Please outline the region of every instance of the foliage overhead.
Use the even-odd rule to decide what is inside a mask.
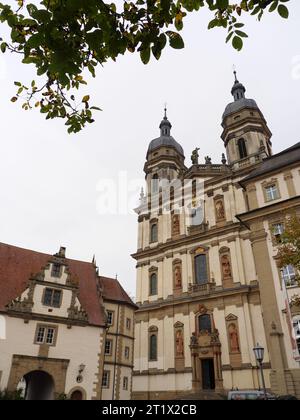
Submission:
[[[76,101],[73,91],[86,83],[83,77],[86,68],[95,78],[95,69],[110,59],[115,61],[119,55],[137,52],[145,65],[149,62],[151,55],[158,60],[167,43],[173,48],[180,49],[184,47],[184,41],[179,33],[182,29],[185,16],[189,13],[205,8],[212,12],[212,19],[208,25],[208,29],[219,27],[227,29],[228,33],[226,39],[238,52],[243,46],[243,40],[248,36],[242,29],[245,25],[238,20],[244,14],[255,16],[260,20],[266,11],[273,12],[277,11],[282,18],[288,18],[289,13],[285,3],[291,0],[144,0],[122,1],[120,7],[102,0],[42,0],[38,5],[20,0],[15,0],[15,7],[0,3],[0,22],[5,23],[10,27],[10,39],[1,40],[0,48],[3,53],[8,51],[22,55],[22,63],[35,65],[37,74],[43,80],[38,86],[34,80],[29,87],[15,81],[17,91],[11,102],[23,100],[22,107],[27,110],[37,106],[47,119],[58,117],[65,119],[70,133],[80,131],[85,124],[93,122],[93,111],[101,109],[90,105],[88,95]]]
[[[299,283],[300,263],[300,220],[295,213],[291,215],[287,216],[285,223],[285,227],[284,232],[281,236],[280,243],[277,256],[280,268],[283,268],[291,264],[295,268],[297,275],[297,279]]]

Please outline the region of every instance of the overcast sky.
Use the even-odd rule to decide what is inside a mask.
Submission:
[[[245,20],[249,37],[242,52],[236,52],[225,43],[226,31],[220,29],[206,30],[210,16],[204,10],[186,18],[183,34],[186,48],[178,51],[167,48],[158,62],[153,58],[147,67],[141,63],[138,56],[129,54],[97,71],[97,76],[82,93],[89,92],[94,103],[104,110],[96,115],[96,122],[75,135],[68,135],[62,121],[47,121],[36,111],[23,111],[9,100],[15,94],[14,80],[27,82],[34,77],[34,69],[19,62],[19,58],[6,54],[0,56],[1,111],[0,170],[0,241],[18,246],[52,254],[62,245],[67,247],[67,257],[91,261],[94,253],[102,275],[117,277],[131,296],[135,296],[135,262],[129,255],[136,251],[137,233],[137,219],[135,213],[127,214],[100,214],[101,187],[105,178],[117,183],[120,172],[127,173],[129,188],[141,185],[144,177],[143,167],[149,142],[160,134],[158,127],[163,114],[164,103],[168,102],[168,116],[173,126],[172,134],[185,150],[186,164],[190,165],[190,153],[196,146],[200,147],[201,161],[209,154],[215,162],[220,163],[223,146],[221,139],[221,117],[225,107],[231,100],[230,91],[233,83],[232,66],[236,65],[239,80],[245,84],[247,97],[255,99],[263,113],[273,134],[273,149],[276,153],[300,140],[300,46],[299,42],[300,2],[293,0],[289,3],[290,17],[287,22],[274,13],[268,14],[260,24],[253,18]],[[129,207],[133,207],[134,202],[131,191]],[[120,189],[123,194],[127,186],[121,185]]]

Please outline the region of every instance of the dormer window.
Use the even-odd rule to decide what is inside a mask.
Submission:
[[[274,185],[269,185],[269,186],[265,188],[266,195],[267,201],[271,201],[275,200],[279,198],[279,194],[278,189],[276,184],[272,184]]]
[[[57,263],[53,263],[52,265],[51,276],[54,277],[59,278],[61,274],[61,265]]]
[[[62,291],[60,290],[50,288],[46,288],[44,292],[43,299],[42,298],[43,305],[52,307],[56,308],[59,308],[61,305],[62,295]]]

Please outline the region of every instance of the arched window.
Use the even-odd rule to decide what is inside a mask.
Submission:
[[[151,181],[152,183],[152,192],[153,194],[158,193],[159,189],[159,179],[157,174],[154,174]]]
[[[158,360],[157,359],[157,333],[156,335],[155,333],[150,335],[149,352],[149,360],[152,361]]]
[[[238,147],[240,158],[241,159],[246,158],[248,156],[247,152],[246,143],[244,139],[242,138],[238,140]]]
[[[156,295],[157,293],[157,273],[152,273],[150,277],[150,288],[149,286],[150,295]]]
[[[211,319],[210,315],[206,314],[205,314],[198,316],[198,322],[199,332],[204,331],[208,331],[210,334],[212,329],[211,326]]]
[[[151,234],[150,241],[153,242],[157,242],[158,240],[158,227],[157,223],[153,223],[151,226]]]
[[[204,254],[200,254],[195,257],[194,261],[195,269],[195,283],[198,284],[204,284],[208,282],[208,277],[207,260],[207,256]]]

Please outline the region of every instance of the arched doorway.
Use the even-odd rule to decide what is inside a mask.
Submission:
[[[46,372],[41,370],[35,370],[37,371],[32,371],[28,373],[23,377],[26,383],[25,398],[27,400],[54,400],[54,382],[52,376]]]
[[[83,400],[83,395],[81,391],[80,390],[77,390],[73,391],[70,397],[71,400]]]

